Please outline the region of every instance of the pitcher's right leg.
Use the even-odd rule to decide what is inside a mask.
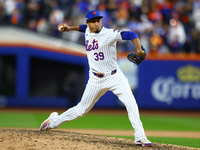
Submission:
[[[126,77],[121,73],[122,74],[118,73],[120,74],[116,74],[114,79],[110,79],[110,84],[108,85],[112,85],[110,89],[114,94],[118,96],[118,97],[126,107],[128,114],[128,116],[132,126],[135,130],[135,141],[138,143],[136,144],[140,144],[144,146],[152,146],[152,143],[147,139],[142,123],[140,119],[139,113],[138,106],[136,102],[135,98],[131,90],[130,86]]]

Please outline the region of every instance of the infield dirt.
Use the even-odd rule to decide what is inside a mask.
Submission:
[[[22,129],[0,128],[0,150],[200,150],[199,148],[193,148],[173,145],[167,144],[153,143],[153,147],[146,147],[138,146],[134,144],[134,140],[104,136],[101,135],[119,135],[130,136],[134,133],[130,131],[98,130],[90,130],[82,129],[84,130],[70,129],[61,129],[51,130],[47,132],[42,132],[37,129]],[[165,115],[170,116],[168,115],[179,116],[200,116],[200,112],[193,111],[187,112],[189,111],[152,111],[146,110],[148,111],[141,111],[141,115]],[[173,133],[162,131],[163,132],[155,131],[152,134],[152,131],[145,131],[147,136],[180,137],[195,137],[199,139],[200,133],[192,132],[171,132]],[[53,110],[47,109],[48,110],[40,109],[29,109],[31,108],[23,109],[10,109],[6,108],[4,109],[0,109],[0,112],[39,112],[48,113]],[[94,110],[90,113],[104,114],[102,113],[109,114],[125,114],[128,113],[124,110],[118,111],[120,110]],[[56,110],[59,112],[62,112],[66,110]]]
[[[146,147],[138,146],[134,144],[134,140],[128,139],[118,138],[112,137],[102,136],[91,134],[80,133],[63,130],[51,130],[47,132],[42,132],[37,129],[8,129],[4,128],[6,129],[0,129],[0,149],[3,150],[200,150],[197,148],[192,148],[186,147],[167,144],[165,144],[153,143],[153,147]]]

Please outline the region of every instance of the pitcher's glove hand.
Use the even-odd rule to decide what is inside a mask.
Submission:
[[[145,52],[145,56],[143,57],[139,57],[136,52],[134,53],[130,53],[127,55],[127,59],[133,63],[137,65],[138,65],[145,59],[146,55],[146,50],[142,47],[144,46],[141,46],[143,51]]]

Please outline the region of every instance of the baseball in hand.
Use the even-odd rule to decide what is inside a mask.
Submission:
[[[61,33],[62,32],[65,30],[65,27],[61,25],[61,26],[58,27],[58,29]]]

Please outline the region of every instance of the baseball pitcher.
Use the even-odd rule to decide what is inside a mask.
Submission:
[[[51,113],[49,117],[41,124],[40,131],[47,131],[51,129],[59,127],[62,124],[81,117],[90,111],[94,105],[99,99],[103,95],[108,91],[112,91],[119,99],[125,106],[127,110],[129,119],[135,131],[135,143],[139,145],[146,146],[152,146],[152,144],[146,137],[142,123],[140,119],[139,112],[137,104],[130,87],[127,79],[119,67],[117,63],[117,57],[116,42],[124,40],[131,40],[135,47],[137,52],[128,54],[127,59],[137,65],[138,65],[144,60],[146,56],[146,50],[142,47],[138,36],[135,32],[110,29],[103,27],[101,19],[103,18],[98,11],[94,10],[90,11],[86,14],[86,25],[73,26],[69,26],[65,24],[59,24],[57,29],[61,32],[67,32],[73,30],[85,33],[85,43],[87,55],[88,60],[90,69],[89,72],[89,79],[80,102],[75,106],[71,108],[59,115],[55,112]]]

